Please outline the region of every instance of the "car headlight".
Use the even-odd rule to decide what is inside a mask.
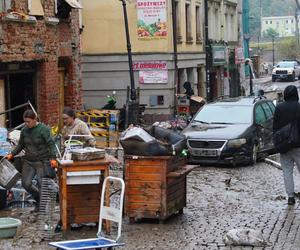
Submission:
[[[236,139],[230,140],[228,141],[227,146],[230,147],[234,148],[239,147],[246,143],[246,139],[244,138],[239,138],[241,139]]]
[[[288,70],[288,74],[292,74],[293,72],[293,70]]]
[[[275,67],[272,71],[273,75],[274,74],[276,73],[276,69]]]

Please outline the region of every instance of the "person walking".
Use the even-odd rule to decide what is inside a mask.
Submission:
[[[284,101],[276,106],[274,114],[273,125],[273,133],[279,130],[288,124],[294,121],[300,117],[300,106],[298,92],[296,86],[290,85],[285,88],[284,93]],[[283,172],[284,182],[285,188],[288,198],[288,205],[295,205],[294,190],[294,180],[293,175],[294,163],[300,172],[300,147],[296,147],[291,149],[285,153],[280,153],[280,160]]]
[[[22,184],[26,191],[31,194],[36,202],[34,212],[38,212],[39,208],[41,185],[42,178],[46,177],[51,178],[55,178],[56,174],[53,168],[57,167],[55,143],[51,136],[50,128],[44,124],[39,122],[36,114],[31,110],[26,110],[23,114],[23,119],[26,126],[22,128],[19,141],[17,145],[6,157],[8,160],[12,160],[14,156],[18,154],[24,149],[25,152],[24,158],[22,166]],[[33,185],[33,180],[36,175],[37,179],[37,185]]]
[[[69,139],[70,134],[71,135],[87,135],[83,137],[78,137],[78,140],[84,142],[85,146],[92,146],[92,147],[96,145],[96,141],[94,137],[92,135],[89,128],[85,122],[80,120],[81,119],[76,118],[76,114],[74,110],[68,107],[65,107],[63,111],[62,118],[63,118],[64,126],[62,130],[62,145],[64,145],[64,142]],[[76,136],[73,138],[77,139]]]

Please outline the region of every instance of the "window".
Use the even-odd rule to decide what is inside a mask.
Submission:
[[[185,6],[186,23],[186,40],[187,42],[191,42],[193,40],[191,30],[191,7],[190,3],[186,3]]]
[[[272,119],[273,113],[272,115],[272,110],[271,109],[267,103],[263,103],[262,106],[264,110],[266,115],[266,119],[269,120],[271,117]]]
[[[272,21],[270,21],[270,24],[272,24]]]
[[[266,21],[266,24],[268,24],[268,21]]]
[[[201,8],[200,6],[196,6],[196,41],[198,42],[202,40],[202,24],[201,15],[202,17],[201,12]]]
[[[287,25],[288,24],[288,20],[286,20]]]
[[[180,42],[178,43],[182,42],[181,28],[180,21],[180,6],[178,1],[175,1],[175,16],[176,22],[177,38],[177,42]]]
[[[255,109],[255,123],[260,124],[264,123],[266,121],[266,117],[265,116],[264,111],[261,105],[258,105]]]
[[[0,12],[5,12],[10,9],[11,9],[11,0],[1,0],[0,5]]]

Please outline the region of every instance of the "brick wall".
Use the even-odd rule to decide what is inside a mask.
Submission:
[[[54,0],[42,1],[45,17],[36,17],[36,20],[31,20],[28,16],[28,11],[27,0],[12,0],[12,10],[21,14],[15,15],[11,19],[7,13],[1,13],[0,26],[0,63],[32,61],[36,61],[38,65],[36,69],[37,75],[37,109],[42,121],[50,125],[56,124],[59,116],[59,83],[58,66],[65,67],[66,71],[65,84],[65,105],[78,109],[82,109],[82,88],[81,71],[80,48],[79,19],[78,10],[72,9],[69,19],[59,20],[58,25],[53,19],[47,20],[55,16],[54,9]]]

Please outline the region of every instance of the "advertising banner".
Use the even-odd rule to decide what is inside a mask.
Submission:
[[[235,64],[240,64],[245,62],[244,54],[244,50],[243,47],[236,47],[235,50]]]
[[[166,70],[162,70],[158,71],[139,71],[139,83],[142,84],[164,84],[168,82],[168,71]]]
[[[139,39],[146,40],[159,39],[167,37],[167,25],[166,0],[137,0],[137,31]]]
[[[167,70],[167,62],[165,61],[138,61],[133,63],[133,70]]]

